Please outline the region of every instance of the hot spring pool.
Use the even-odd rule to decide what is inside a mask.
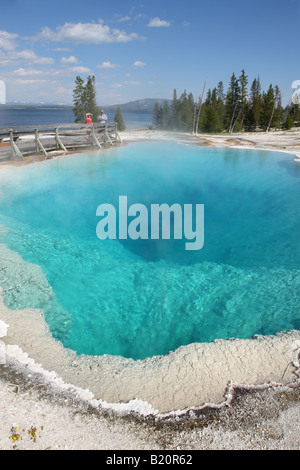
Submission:
[[[300,166],[291,155],[267,151],[207,148],[172,142],[148,142],[96,152],[72,155],[3,171],[0,175],[0,225],[11,229],[1,233],[0,242],[29,262],[41,266],[47,278],[49,289],[34,291],[35,287],[20,276],[20,286],[12,292],[0,269],[0,285],[6,284],[2,294],[7,305],[11,309],[30,307],[42,309],[53,336],[78,354],[97,355],[109,354],[138,359],[165,354],[181,346],[196,342],[210,342],[217,338],[249,338],[256,334],[268,335],[300,328],[299,300],[300,296]],[[119,196],[126,195],[129,204],[141,203],[150,209],[151,204],[204,204],[204,245],[201,250],[187,251],[184,240],[99,239],[96,235],[98,205],[107,203],[118,208]]]

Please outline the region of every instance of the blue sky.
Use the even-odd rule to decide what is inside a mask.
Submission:
[[[264,90],[271,84],[278,84],[282,93],[283,105],[287,103],[292,92],[291,83],[300,79],[299,39],[300,19],[300,0],[254,0],[250,2],[211,0],[154,0],[141,2],[128,0],[86,0],[50,0],[0,0],[0,79],[6,83],[6,101],[23,101],[71,104],[76,74],[85,79],[89,75],[95,75],[98,105],[103,106],[145,98],[171,98],[174,87],[180,95],[185,89],[196,97],[200,95],[206,81],[206,89],[215,87],[221,79],[226,90],[233,71],[238,76],[243,68],[249,78],[249,84],[259,75]]]

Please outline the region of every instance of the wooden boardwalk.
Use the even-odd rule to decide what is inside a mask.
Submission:
[[[118,133],[116,123],[108,123],[104,124],[67,124],[52,126],[26,126],[10,128],[0,128],[0,161],[7,161],[11,160],[15,161],[22,160],[29,156],[38,156],[46,159],[59,154],[64,154],[84,149],[94,148],[99,149],[110,146],[121,144],[122,140]]]

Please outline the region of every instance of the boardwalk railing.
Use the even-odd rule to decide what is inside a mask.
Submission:
[[[116,123],[107,123],[105,124],[67,124],[52,126],[26,126],[10,128],[0,128],[0,160],[24,160],[25,156],[37,154],[43,154],[47,159],[55,153],[65,153],[83,148],[98,148],[111,146],[117,143],[122,143],[122,139],[118,133]]]

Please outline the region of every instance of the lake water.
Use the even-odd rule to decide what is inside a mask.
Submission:
[[[0,127],[35,125],[46,125],[69,124],[74,123],[74,115],[71,108],[54,108],[56,109],[48,108],[13,108],[5,109],[0,106]],[[143,110],[137,111],[124,110],[122,114],[125,124],[128,129],[144,127],[152,124],[152,111]],[[106,113],[110,122],[114,122],[115,110],[107,110]]]
[[[21,289],[15,289],[12,297],[8,286],[2,295],[11,308],[37,307],[43,310],[53,336],[78,353],[93,355],[111,354],[138,359],[161,354],[193,342],[209,342],[217,338],[248,338],[256,334],[267,335],[300,327],[300,211],[300,168],[291,155],[266,151],[204,148],[176,143],[153,142],[131,144],[125,147],[67,156],[0,173],[0,224],[11,229],[0,240],[25,260],[42,267],[55,294],[54,299],[40,294],[32,301],[24,290],[24,279],[20,276]],[[185,240],[132,240],[101,240],[95,235],[99,219],[95,213],[100,204],[109,203],[118,209],[119,195],[128,197],[128,204],[141,203],[150,210],[152,204],[204,204],[204,247],[198,251],[186,251]]]

